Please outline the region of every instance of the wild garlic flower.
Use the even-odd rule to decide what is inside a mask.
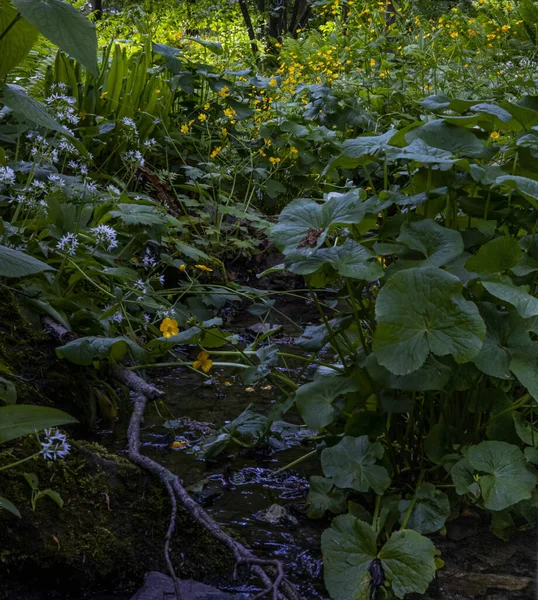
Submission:
[[[15,184],[15,172],[10,167],[6,166],[0,166],[0,188],[11,185]]]
[[[77,247],[79,244],[79,242],[77,234],[72,233],[68,233],[61,237],[56,246],[56,250],[63,251],[72,256],[75,255]]]
[[[64,458],[68,456],[70,452],[71,446],[66,439],[66,435],[59,432],[57,428],[54,433],[52,428],[44,430],[44,440],[40,440],[41,446],[41,453],[45,460],[55,460],[58,458]]]
[[[111,227],[105,224],[101,224],[91,230],[95,236],[97,245],[101,245],[109,251],[118,246],[117,238],[117,234],[115,230]]]
[[[145,161],[140,151],[136,150],[131,150],[123,154],[123,158],[124,162],[130,166],[135,167],[144,167]]]

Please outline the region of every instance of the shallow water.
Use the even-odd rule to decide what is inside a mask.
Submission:
[[[285,444],[279,444],[283,449],[266,444],[254,449],[242,449],[231,454],[226,451],[211,461],[202,460],[196,452],[202,439],[211,431],[234,419],[251,404],[256,412],[267,415],[276,402],[274,388],[264,390],[265,384],[255,386],[251,392],[238,376],[229,376],[230,369],[215,369],[207,379],[189,369],[179,368],[160,373],[154,381],[165,393],[164,404],[148,407],[141,437],[144,452],[180,476],[184,484],[218,523],[233,531],[260,556],[282,560],[288,576],[298,587],[303,597],[322,600],[327,597],[321,581],[320,534],[327,525],[307,519],[305,515],[305,501],[309,475],[319,474],[319,461],[313,457],[277,475],[275,471],[304,456],[314,448],[313,442],[304,439],[310,432],[298,428],[286,434]],[[101,430],[95,440],[117,453],[125,452],[125,423],[120,422],[111,430]],[[264,513],[273,503],[285,507],[290,517],[279,523],[269,523],[264,520]],[[188,443],[183,448],[173,449],[169,446],[174,440]],[[287,421],[299,424],[299,420],[292,414],[286,416]]]

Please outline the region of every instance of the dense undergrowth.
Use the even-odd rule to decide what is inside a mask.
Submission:
[[[535,410],[538,393],[538,245],[535,239],[538,213],[538,114],[537,9],[531,1],[489,0],[457,4],[334,1],[313,3],[295,29],[270,38],[263,13],[251,9],[255,38],[249,37],[239,4],[111,6],[93,28],[79,10],[63,10],[60,0],[43,3],[64,15],[52,27],[29,0],[0,3],[0,77],[5,78],[0,99],[0,286],[16,295],[21,314],[37,330],[46,316],[73,333],[73,340],[56,349],[59,357],[91,371],[91,415],[116,416],[122,391],[107,377],[106,364],[117,362],[147,369],[164,365],[194,369],[207,378],[216,365],[241,371],[245,384],[255,389],[269,381],[281,392],[278,418],[296,409],[308,428],[319,432],[320,476],[312,478],[307,503],[311,519],[336,515],[322,537],[325,585],[334,600],[424,593],[443,562],[426,534],[442,531],[447,520],[470,508],[490,512],[492,530],[502,538],[536,523],[538,443]],[[318,308],[321,320],[296,339],[308,364],[319,367],[312,382],[287,371],[271,329],[246,346],[223,325],[222,313],[231,306],[245,306],[269,323],[277,296],[290,290],[265,290],[235,282],[238,264],[256,271],[254,259],[272,244],[283,254],[282,265],[272,268],[304,277],[305,296]],[[17,404],[17,374],[0,362],[0,443],[70,419],[66,416]],[[239,439],[250,446],[269,432],[268,422],[245,413],[210,447],[213,455]],[[62,458],[70,449],[62,433],[47,432],[42,453]],[[185,345],[199,345],[197,360],[185,360]],[[9,499],[0,498],[0,507],[19,514]]]

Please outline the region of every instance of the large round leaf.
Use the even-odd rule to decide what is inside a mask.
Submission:
[[[441,226],[431,219],[421,220],[421,221],[406,223],[402,226],[400,234],[397,241],[411,249],[419,252],[425,256],[425,265],[440,267],[450,262],[460,255],[464,250],[463,238],[459,232],[446,228]]]
[[[486,441],[470,447],[467,457],[470,464],[475,470],[484,473],[479,479],[479,483],[485,507],[491,510],[499,511],[509,507],[525,499],[529,499],[538,482],[538,478],[535,470],[528,466],[525,456],[517,446],[501,441]]]
[[[480,350],[487,330],[475,304],[465,300],[461,294],[462,286],[456,277],[437,268],[427,267],[408,269],[394,274],[380,292],[376,305],[377,328],[375,333],[373,347],[379,363],[397,375],[403,375],[413,372],[423,365],[430,352],[440,356],[451,354],[458,363],[469,362]]]
[[[386,468],[376,464],[377,460],[383,457],[384,451],[382,446],[379,442],[371,443],[366,435],[357,438],[348,436],[343,438],[337,445],[324,449],[321,455],[321,460],[324,474],[328,477],[332,477],[336,485],[341,488],[350,488],[363,492],[373,489],[377,495],[382,495],[390,483],[390,478]]]
[[[429,483],[424,483],[416,490],[416,501],[407,524],[407,527],[423,534],[432,533],[441,529],[450,514],[450,504],[447,495],[441,492],[435,490],[435,486]],[[400,500],[398,507],[400,514],[400,521],[402,523],[407,513],[412,500]]]

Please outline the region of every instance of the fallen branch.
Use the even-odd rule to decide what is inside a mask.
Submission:
[[[140,430],[147,403],[162,396],[163,392],[140,377],[135,373],[124,367],[116,365],[110,368],[110,375],[131,390],[134,403],[128,430],[128,456],[132,462],[160,479],[167,490],[171,500],[172,507],[169,527],[165,538],[164,551],[165,559],[174,584],[176,600],[181,600],[180,587],[169,554],[169,545],[175,529],[178,499],[194,521],[210,532],[212,536],[224,544],[234,555],[236,561],[235,578],[238,566],[247,566],[261,581],[265,589],[256,596],[254,600],[271,594],[273,600],[301,600],[300,596],[291,583],[286,579],[281,561],[274,559],[262,559],[254,556],[250,550],[224,532],[221,528],[191,497],[183,486],[179,477],[154,460],[140,453]],[[43,321],[48,332],[62,342],[77,337],[47,316]],[[266,570],[269,567],[277,572],[273,580]]]

